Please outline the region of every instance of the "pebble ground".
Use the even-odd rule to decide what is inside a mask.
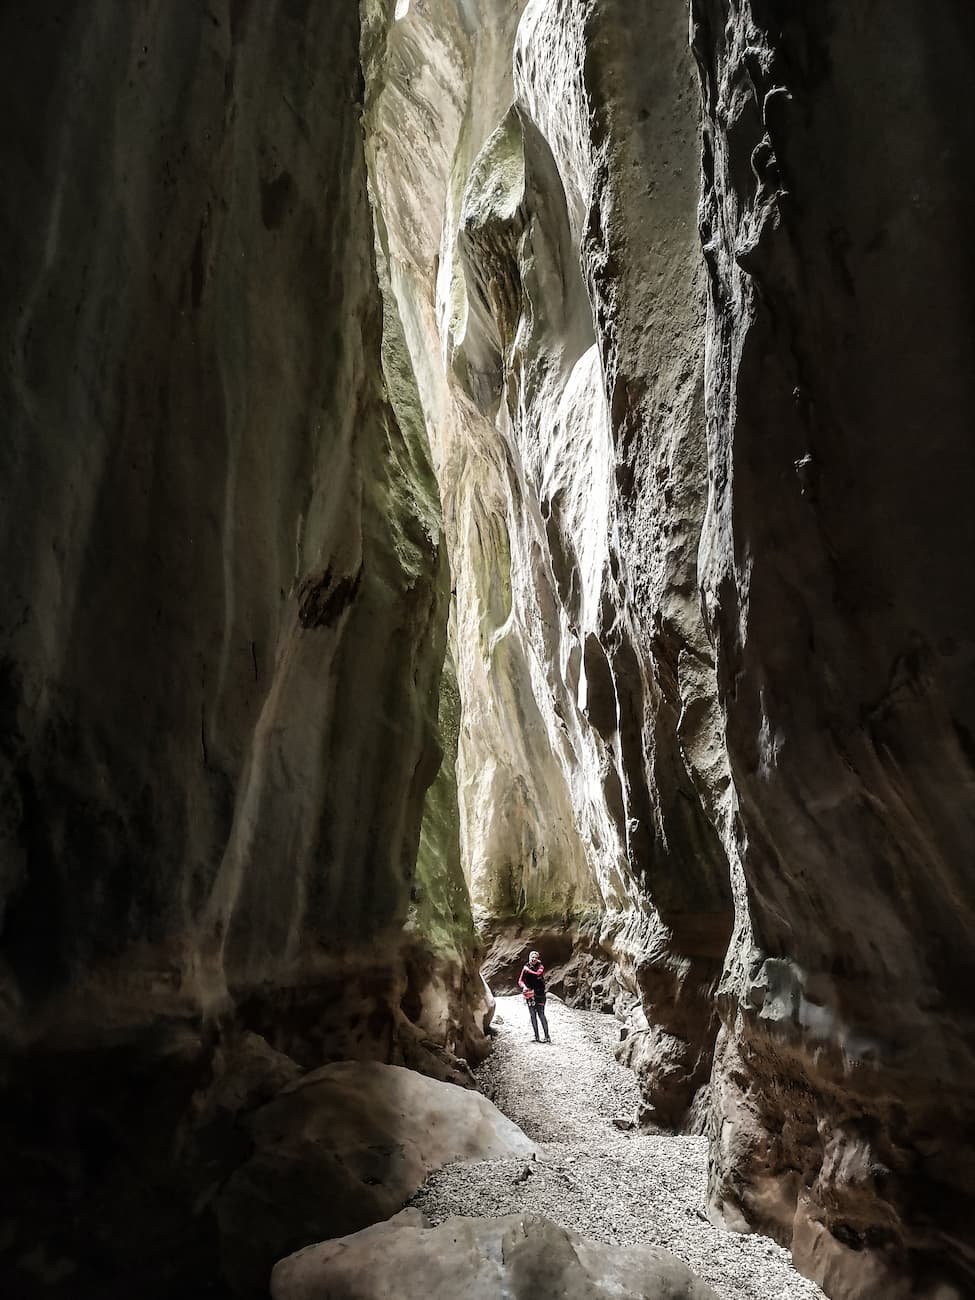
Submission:
[[[704,1138],[667,1134],[645,1134],[622,1127],[632,1123],[641,1098],[633,1073],[618,1064],[612,1054],[620,1029],[613,1016],[568,1008],[550,997],[547,1009],[553,1044],[535,1044],[522,998],[498,997],[495,1050],[477,1072],[478,1086],[540,1146],[537,1160],[507,1159],[449,1166],[432,1177],[412,1201],[436,1225],[452,1215],[493,1216],[535,1211],[596,1240],[619,1245],[650,1244],[665,1248],[683,1260],[725,1300],[824,1300],[822,1290],[795,1272],[787,1252],[765,1237],[727,1232],[710,1224],[705,1213],[706,1145]]]

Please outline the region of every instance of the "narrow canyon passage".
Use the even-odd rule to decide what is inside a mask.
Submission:
[[[617,1063],[612,1050],[619,1037],[619,1023],[612,1015],[568,1007],[555,998],[548,1002],[553,1045],[535,1044],[521,997],[509,996],[498,998],[497,1035],[491,1056],[475,1071],[478,1087],[540,1147],[536,1158],[517,1156],[449,1166],[434,1174],[411,1202],[435,1225],[454,1215],[542,1214],[584,1236],[615,1246],[650,1244],[671,1251],[726,1300],[823,1300],[821,1289],[795,1272],[788,1252],[765,1238],[728,1233],[711,1225],[706,1218],[707,1142],[703,1136],[643,1133],[633,1126],[643,1098],[632,1073]]]
[[[17,1300],[339,1300],[376,1296],[549,1300],[541,1291],[644,1300],[829,1296],[830,1300],[968,1300],[975,1295],[975,437],[973,0],[89,0],[0,2],[0,1292]],[[529,948],[544,951],[555,1043],[536,1049],[513,991]]]

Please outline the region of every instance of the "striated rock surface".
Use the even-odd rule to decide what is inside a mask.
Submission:
[[[700,107],[687,61],[684,5],[532,0],[519,11],[496,4],[494,24],[472,24],[449,2],[408,11],[390,30],[383,76],[370,79],[372,167],[396,272],[391,284],[415,359],[442,497],[456,587],[455,637],[462,712],[458,768],[465,863],[494,978],[508,987],[522,947],[549,942],[558,976],[574,961],[596,988],[639,992],[643,1010],[620,1054],[638,1070],[656,1119],[701,1122],[717,1019],[711,996],[728,949],[719,1007],[724,1026],[711,1095],[714,1205],[730,1224],[772,1230],[834,1295],[971,1289],[971,1164],[943,1134],[969,1134],[972,1022],[964,1007],[972,901],[971,618],[963,567],[974,548],[965,494],[972,329],[952,257],[972,170],[959,153],[970,18],[947,6],[927,20],[900,4],[874,44],[864,18],[763,3],[692,4],[691,37],[703,88],[703,196],[698,234]],[[510,87],[499,49],[510,37],[514,69]]]
[[[649,1121],[710,1127],[712,1208],[728,1225],[772,1232],[831,1296],[954,1300],[975,1291],[973,932],[975,815],[970,411],[974,342],[967,226],[975,192],[968,99],[975,12],[954,2],[800,6],[773,0],[562,0],[219,0],[205,8],[5,5],[0,20],[4,177],[0,311],[0,1151],[0,1277],[17,1296],[170,1295],[188,1277],[248,1289],[282,1243],[247,1230],[262,1206],[319,1150],[277,1164],[266,1121],[325,1061],[378,1059],[462,1082],[485,1044],[476,919],[498,987],[541,945],[562,996],[631,1014],[620,1055],[639,1075]]]
[[[743,0],[729,6],[694,0],[690,32],[703,92],[703,202],[699,203],[701,109],[687,59],[685,6],[590,0],[481,6],[477,15],[444,1],[408,10],[390,30],[381,73],[368,76],[372,177],[388,230],[393,292],[416,369],[441,492],[456,590],[454,635],[462,709],[458,768],[464,859],[493,977],[507,988],[523,947],[549,942],[558,974],[574,962],[596,988],[640,992],[642,1010],[621,1053],[637,1070],[656,1119],[700,1123],[718,1018],[711,997],[728,950],[718,1006],[724,1027],[710,1096],[715,1209],[731,1224],[771,1230],[833,1295],[960,1294],[971,1288],[971,1163],[944,1134],[969,1134],[973,1026],[964,1004],[972,903],[971,613],[964,570],[974,542],[964,495],[972,464],[966,430],[972,333],[954,252],[973,177],[960,140],[972,20],[950,5],[927,18],[899,3],[877,36],[862,15]],[[511,40],[513,78],[499,52]]]
[[[277,1264],[272,1277],[272,1300],[341,1300],[345,1297],[396,1294],[410,1299],[450,1300],[460,1294],[475,1300],[494,1300],[499,1294],[517,1300],[586,1300],[590,1297],[625,1300],[715,1300],[716,1293],[670,1253],[651,1247],[612,1248],[586,1239],[542,1216],[514,1215],[499,1219],[451,1218],[436,1228],[429,1228],[418,1210],[406,1210],[388,1222],[349,1237],[313,1246]]]

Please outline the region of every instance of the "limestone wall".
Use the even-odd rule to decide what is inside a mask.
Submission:
[[[55,1283],[80,1296],[93,1277],[117,1276],[127,1294],[214,1267],[214,1197],[242,1147],[230,1121],[200,1137],[193,1118],[226,1073],[237,1106],[281,1074],[269,1045],[306,1067],[339,1057],[376,1057],[457,1076],[453,1052],[477,1058],[484,1008],[460,849],[453,772],[456,696],[442,680],[450,583],[439,498],[411,371],[383,314],[363,145],[360,25],[355,6],[342,3],[146,3],[6,6],[0,19],[4,157],[0,484],[0,655],[4,723],[0,735],[0,1033],[4,1054],[4,1247],[20,1296]],[[236,1055],[235,1037],[249,1029],[264,1037],[267,1055]],[[148,1242],[160,1261],[149,1280],[138,1253]]]

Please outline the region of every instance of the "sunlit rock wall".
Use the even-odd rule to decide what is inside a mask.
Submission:
[[[509,981],[529,943],[546,947],[557,960],[556,985],[571,995],[610,1005],[621,984],[641,994],[653,1026],[634,1035],[626,1051],[663,1117],[677,1123],[708,1074],[716,1023],[710,998],[731,929],[730,892],[723,850],[708,814],[728,794],[710,656],[700,611],[695,555],[706,490],[702,394],[704,282],[697,232],[699,104],[682,6],[658,6],[636,18],[623,3],[443,3],[400,7],[366,72],[370,167],[395,303],[416,373],[442,497],[455,594],[452,631],[462,709],[458,769],[463,854],[476,914],[492,946],[491,973]]]
[[[375,1056],[449,1074],[455,1051],[477,1055],[481,996],[460,853],[452,748],[456,747],[456,689],[442,676],[450,583],[439,498],[408,360],[382,310],[361,130],[360,26],[355,5],[253,3],[4,6],[0,27],[4,176],[0,474],[2,727],[0,738],[0,1029],[4,1053],[2,1271],[13,1295],[48,1286],[74,1296],[113,1276],[125,1294],[167,1293],[173,1271],[213,1280],[216,1192],[244,1142],[222,1102],[223,1127],[199,1137],[187,1115],[223,1071],[236,1106],[290,1076],[269,1049],[240,1063],[232,1039],[246,1027],[305,1067],[339,1056]]]
[[[681,5],[657,4],[636,12],[624,3],[529,5],[516,50],[516,78],[553,145],[580,242],[580,255],[598,341],[613,448],[613,540],[597,634],[609,669],[588,640],[589,691],[598,701],[600,686],[613,701],[608,712],[588,710],[594,726],[614,730],[626,803],[626,867],[641,900],[615,938],[614,954],[628,983],[634,976],[650,1026],[629,1038],[624,1056],[636,1069],[660,1120],[679,1124],[695,1087],[708,1079],[714,1025],[710,993],[730,935],[730,892],[723,850],[713,826],[729,792],[710,650],[701,619],[696,552],[706,493],[702,368],[703,287],[696,215],[698,192],[698,98],[687,54],[685,17]]]
[[[585,786],[571,736],[559,737],[559,753],[551,750],[558,728],[548,673],[553,656],[558,661],[559,632],[551,571],[533,487],[528,486],[505,395],[506,358],[521,316],[521,280],[510,227],[518,224],[525,170],[520,125],[510,113],[511,53],[517,11],[493,2],[471,11],[452,3],[412,8],[389,28],[385,47],[368,77],[370,114],[368,129],[374,183],[388,245],[391,286],[419,383],[447,520],[455,594],[454,644],[462,705],[458,769],[464,850],[476,910],[488,916],[526,908],[534,917],[573,916],[597,904],[598,897],[572,797],[571,781]]]
[[[975,1034],[970,997],[975,899],[971,559],[975,551],[973,408],[975,343],[967,230],[975,184],[969,94],[975,15],[967,5],[892,3],[875,26],[858,6],[694,2],[693,40],[701,65],[705,107],[703,237],[709,277],[707,389],[711,484],[702,566],[738,807],[725,833],[740,867],[740,932],[723,989],[724,1030],[717,1069],[712,1194],[727,1218],[773,1230],[832,1296],[966,1296],[975,1292],[975,1163],[971,1155]]]

